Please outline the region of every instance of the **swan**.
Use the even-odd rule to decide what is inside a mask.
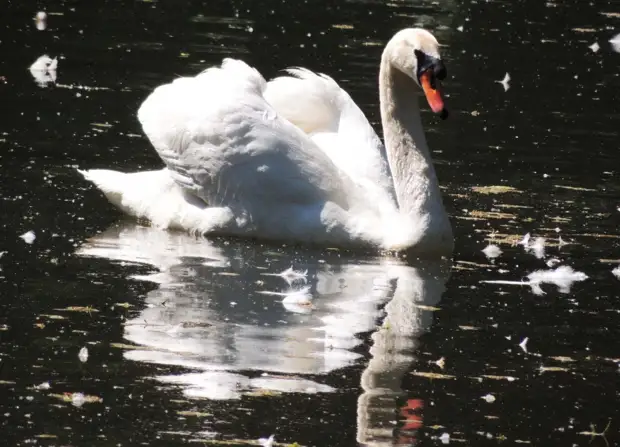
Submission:
[[[444,207],[430,152],[422,126],[417,96],[423,92],[431,109],[443,119],[447,116],[440,85],[446,74],[436,38],[423,28],[409,28],[398,31],[389,41],[382,54],[379,73],[380,108],[385,144],[384,146],[367,119],[349,95],[331,77],[301,68],[288,69],[287,74],[267,82],[258,71],[239,60],[225,58],[221,66],[209,68],[194,77],[182,77],[155,89],[139,107],[138,118],[145,133],[165,164],[163,169],[131,173],[97,169],[78,171],[102,191],[109,201],[125,213],[148,221],[158,228],[183,230],[198,234],[236,236],[329,246],[370,248],[381,251],[411,252],[417,255],[452,252],[453,244],[452,228]]]

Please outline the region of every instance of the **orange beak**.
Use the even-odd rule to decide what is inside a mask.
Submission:
[[[442,119],[446,119],[444,118],[447,117],[447,111],[445,108],[444,101],[440,90],[432,87],[431,78],[432,74],[432,70],[430,69],[424,72],[420,77],[421,85],[427,100],[433,112],[441,115]],[[437,87],[439,87],[437,79],[435,82]]]

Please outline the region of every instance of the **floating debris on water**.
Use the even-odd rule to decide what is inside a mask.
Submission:
[[[87,362],[89,355],[88,349],[86,347],[82,347],[79,352],[78,355],[79,360],[83,363]]]
[[[354,26],[349,24],[335,24],[331,25],[331,27],[336,29],[349,30],[354,29]]]
[[[570,288],[573,282],[582,281],[586,280],[588,277],[585,273],[573,270],[571,266],[561,266],[554,270],[539,270],[529,274],[528,277],[529,281],[486,280],[479,281],[482,283],[530,286],[534,294],[539,295],[544,295],[545,293],[540,286],[546,283],[556,285],[559,292],[565,294],[570,292]]]
[[[41,55],[29,68],[30,72],[39,86],[44,88],[51,84],[55,83],[57,78],[57,68],[58,62],[57,58],[52,59],[49,55]]]
[[[497,83],[501,84],[503,87],[505,92],[509,91],[511,78],[508,72],[504,75],[506,76],[500,81],[494,81]]]
[[[92,395],[86,395],[80,392],[74,393],[50,394],[51,397],[54,397],[64,402],[71,403],[76,407],[80,407],[87,403],[100,403],[104,401],[101,397]]]
[[[588,47],[595,53],[599,51],[600,47],[601,46],[597,43],[599,42],[594,42],[593,44]]]
[[[39,11],[35,16],[34,20],[35,22],[35,26],[38,30],[42,31],[46,29],[47,27],[47,13],[43,11]]]
[[[433,363],[442,369],[444,369],[445,365],[445,357],[442,357],[438,360],[431,363]]]
[[[620,266],[618,266],[611,271],[613,275],[620,279]]]
[[[123,303],[114,303],[114,306],[117,307],[121,307],[127,309],[131,307],[133,307],[133,305],[129,303],[125,302]]]
[[[498,246],[493,244],[490,244],[481,251],[485,254],[486,258],[493,259],[499,257],[502,253],[502,251]]]
[[[576,362],[576,360],[570,357],[562,356],[551,356],[550,358],[557,361],[564,363],[569,363]]]
[[[213,415],[210,413],[195,411],[177,411],[177,414],[181,416],[203,417],[208,417]]]
[[[510,382],[517,380],[515,377],[509,376],[488,375],[487,375],[483,375],[480,377],[493,380],[506,380]]]
[[[309,290],[309,286],[302,289],[288,294],[283,298],[282,303],[287,310],[297,313],[308,313],[312,308],[312,296]]]
[[[86,400],[83,393],[73,393],[71,400],[72,404],[77,407],[81,407],[86,401]]]
[[[488,403],[492,403],[496,401],[496,400],[495,396],[491,394],[487,394],[487,395],[480,397]]]
[[[535,293],[541,295],[545,293],[540,287],[540,284],[548,283],[556,285],[559,292],[565,294],[570,292],[570,288],[573,282],[579,282],[588,279],[588,277],[585,273],[573,270],[571,266],[561,266],[553,270],[542,270],[536,271],[528,275],[532,289]]]
[[[310,286],[307,286],[300,289],[295,289],[284,292],[263,291],[259,291],[256,293],[267,295],[283,296],[282,303],[287,310],[297,313],[309,313],[312,308],[312,295],[310,291]]]
[[[526,337],[520,342],[519,347],[526,353],[528,352],[527,348],[527,344],[529,339],[530,338]]]
[[[493,194],[516,193],[520,193],[524,192],[513,187],[502,185],[491,185],[489,186],[475,186],[471,187],[472,191],[482,194],[488,195]]]
[[[303,271],[295,271],[292,266],[291,267],[280,274],[280,276],[284,278],[286,280],[291,282],[300,281],[307,282],[307,270]]]
[[[76,312],[91,313],[95,313],[99,312],[99,310],[90,306],[66,306],[68,307],[55,309],[53,310],[60,311]]]
[[[108,91],[112,89],[105,87],[91,86],[76,84],[61,84],[59,83],[55,85],[58,88],[62,88],[71,90],[76,89],[76,90],[91,91]],[[141,135],[125,134],[128,136],[134,136],[141,137]]]
[[[614,51],[620,53],[620,34],[617,34],[609,40],[609,44],[610,43],[613,50]]]
[[[541,366],[539,369],[540,372],[569,372],[570,370],[568,368],[555,366],[548,367],[546,366]]]
[[[590,431],[582,431],[577,434],[582,435],[591,436],[592,440],[595,437],[602,437],[608,447],[610,445],[606,437],[607,432],[609,429],[611,424],[611,420],[609,420],[607,425],[603,431],[601,432],[597,432],[594,424],[590,424]]]
[[[444,380],[455,379],[455,376],[451,375],[442,374],[429,372],[428,372],[415,371],[410,374],[420,377],[431,379],[442,379]]]
[[[277,276],[281,277],[290,285],[296,282],[302,282],[307,283],[307,276],[308,270],[302,271],[298,271],[294,270],[292,266],[280,273],[262,273],[262,275],[269,276]]]
[[[473,211],[469,211],[470,219],[478,220],[501,219],[516,219],[517,217],[516,215],[511,213],[495,212],[488,212],[476,210],[471,210]]]
[[[35,232],[33,231],[29,231],[19,236],[22,239],[28,244],[32,244],[35,241],[36,237]]]
[[[545,241],[546,241],[544,237],[538,237],[531,243],[526,247],[526,251],[533,253],[535,257],[539,259],[543,259],[545,255]]]
[[[272,435],[268,438],[261,438],[257,441],[264,447],[272,447],[275,441],[275,439],[274,435]]]
[[[522,245],[527,253],[533,253],[535,257],[539,259],[543,259],[545,255],[545,245],[546,239],[543,237],[538,237],[532,241],[530,233],[527,233],[522,239],[521,241],[517,242],[517,245]]]
[[[592,192],[596,192],[597,190],[595,189],[582,187],[578,187],[567,185],[553,185],[554,187],[573,191]]]
[[[442,443],[443,444],[449,444],[450,440],[450,435],[447,433],[443,433],[439,438],[439,439]]]
[[[467,331],[477,331],[481,329],[479,327],[463,325],[459,325],[458,327],[462,330]]]

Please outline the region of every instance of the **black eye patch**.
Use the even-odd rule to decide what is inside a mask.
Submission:
[[[439,80],[444,80],[447,76],[447,70],[442,60],[428,55],[421,51],[417,49],[413,51],[417,61],[418,71],[417,75],[419,80],[420,75],[429,69],[432,69],[435,78]]]
[[[437,61],[433,67],[434,74],[437,79],[442,80],[446,78],[447,76],[447,70],[444,64],[441,60],[437,60]]]
[[[432,64],[430,60],[431,58],[429,57],[423,52],[419,50],[415,49],[414,52],[417,61],[418,73],[420,74],[427,70],[429,68],[431,68],[431,64]]]

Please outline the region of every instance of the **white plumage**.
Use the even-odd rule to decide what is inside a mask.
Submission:
[[[399,250],[418,245],[434,230],[428,225],[439,218],[438,234],[421,244],[433,249],[451,247],[451,231],[440,198],[432,191],[424,191],[435,203],[428,209],[404,210],[396,190],[398,182],[390,172],[390,156],[362,112],[347,93],[332,78],[302,69],[290,69],[288,75],[266,82],[259,72],[239,60],[225,59],[221,66],[208,69],[194,77],[184,77],[155,89],[138,110],[138,118],[146,134],[167,167],[162,170],[127,174],[105,170],[79,171],[102,190],[112,203],[128,214],[148,219],[157,226],[207,234],[237,235],[299,242]],[[406,186],[406,190],[418,190],[417,184]],[[425,151],[420,142],[412,150]],[[436,182],[431,164],[430,182]],[[428,175],[428,167],[423,167],[420,175]]]

